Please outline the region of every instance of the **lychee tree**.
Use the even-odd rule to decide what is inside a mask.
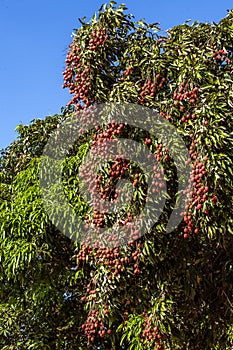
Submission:
[[[233,90],[232,69],[233,11],[217,24],[203,23],[183,24],[169,30],[162,36],[157,24],[148,24],[143,21],[136,22],[123,5],[118,7],[112,2],[100,9],[90,22],[81,21],[81,26],[76,31],[68,50],[64,75],[64,88],[69,88],[72,97],[62,115],[18,127],[19,137],[1,156],[1,278],[0,333],[2,338],[0,342],[2,349],[61,349],[190,349],[231,349],[233,345],[232,331],[233,327],[233,234],[232,199],[233,195],[232,162],[233,139],[232,130]],[[100,211],[89,208],[78,191],[80,183],[77,172],[84,156],[90,148],[121,137],[131,138],[148,147],[166,172],[167,200],[164,214],[156,225],[140,238],[136,226],[129,241],[123,245],[118,244],[117,237],[111,237],[116,247],[100,247],[71,239],[58,230],[51,222],[43,206],[38,178],[43,149],[53,131],[59,131],[59,123],[74,115],[78,123],[90,123],[90,107],[101,103],[129,103],[157,111],[163,119],[175,127],[189,151],[191,172],[188,186],[184,193],[186,201],[181,223],[170,233],[166,232],[165,225],[171,212],[177,189],[177,175],[172,157],[163,140],[136,128],[115,122],[97,126],[78,140],[64,163],[63,176],[64,191],[70,204],[89,226],[91,222],[97,229],[111,224],[113,219]],[[116,158],[93,178],[89,177],[90,191],[95,187],[103,199],[111,201],[118,196],[115,187],[118,180],[128,178],[134,186],[134,200],[121,215],[122,225],[127,225],[136,217],[147,200],[147,185],[142,169],[129,160]],[[159,174],[153,183],[154,191],[164,190]]]

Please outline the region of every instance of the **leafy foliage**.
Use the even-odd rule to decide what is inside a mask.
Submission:
[[[64,87],[68,87],[73,96],[62,114],[34,121],[28,126],[18,125],[19,138],[2,152],[0,164],[1,207],[0,228],[0,297],[0,349],[125,349],[205,349],[232,349],[233,299],[233,224],[232,210],[233,184],[232,169],[233,139],[232,130],[233,88],[232,71],[233,11],[217,24],[202,23],[184,24],[170,29],[165,37],[160,36],[158,25],[132,21],[134,16],[125,14],[126,8],[122,5],[118,8],[112,3],[101,8],[89,23],[81,19],[81,27],[77,29],[68,51],[64,76]],[[73,241],[52,225],[43,206],[38,176],[43,150],[51,134],[64,119],[75,114],[77,118],[93,103],[129,102],[155,109],[174,126],[182,136],[190,154],[192,171],[183,222],[171,233],[166,233],[162,221],[142,237],[135,236],[128,244],[110,249],[93,247]],[[77,171],[86,152],[94,143],[123,136],[136,139],[147,145],[166,170],[168,193],[171,201],[176,189],[174,165],[162,141],[129,126],[121,126],[116,123],[91,132],[75,145],[64,165],[63,177],[64,193],[78,214],[100,226],[105,225],[107,219],[100,213],[93,213],[79,195]],[[146,201],[146,189],[143,172],[132,164],[117,160],[104,169],[98,183],[101,197],[111,199],[116,179],[128,177],[135,187],[136,208],[132,213],[128,207],[123,220],[128,223]]]

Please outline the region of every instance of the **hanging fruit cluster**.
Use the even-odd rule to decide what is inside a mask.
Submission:
[[[89,107],[93,102],[92,92],[91,85],[91,74],[90,70],[91,64],[88,64],[81,59],[83,52],[86,48],[82,46],[79,42],[74,40],[72,44],[69,47],[66,59],[66,68],[63,73],[64,81],[63,88],[69,88],[70,94],[74,96],[72,98],[67,105],[75,105],[77,109],[77,112],[82,109]],[[105,27],[92,31],[92,32],[88,41],[88,49],[92,51],[96,51],[100,47],[105,45],[105,43],[109,36],[106,32],[106,28]]]
[[[99,28],[99,29],[92,32],[92,37],[89,41],[89,49],[95,51],[97,50],[99,46],[104,46],[105,42],[108,38],[110,36],[106,33],[106,29],[104,26],[103,28]]]
[[[135,240],[129,244],[127,249],[122,251],[118,248],[90,248],[90,246],[83,244],[77,256],[77,269],[79,269],[87,263],[97,266],[102,265],[108,268],[108,273],[107,277],[110,280],[121,273],[125,271],[126,265],[132,268],[135,275],[140,274],[139,265],[141,254],[141,250],[140,252],[141,244],[139,243],[135,243]],[[96,293],[90,292],[89,288],[87,291],[91,297]],[[83,301],[89,300],[88,296],[84,296],[82,300]],[[130,217],[125,219],[125,223],[130,222],[131,218]]]
[[[124,70],[121,78],[119,79],[122,81],[124,81],[130,74],[132,72],[133,66],[129,66],[128,68]]]
[[[150,349],[163,350],[164,350],[164,347],[162,343],[162,338],[163,338],[159,331],[158,327],[156,326],[156,322],[152,321],[150,316],[145,312],[143,315],[145,317],[145,321],[143,325],[143,330],[141,338],[142,339],[142,343],[144,343],[146,347],[150,346]]]
[[[114,278],[120,278],[120,275],[126,273],[126,268],[131,268],[135,276],[140,274],[139,265],[141,254],[141,243],[136,244],[134,240],[125,251],[122,247],[122,252],[119,247],[113,249],[109,248],[102,248],[94,249],[87,245],[83,244],[80,248],[77,258],[77,269],[81,269],[84,265],[89,264],[89,266],[103,266],[109,272],[105,274],[108,282],[114,281]],[[96,341],[96,337],[104,338],[107,334],[111,335],[111,329],[107,328],[103,320],[104,316],[107,324],[107,319],[109,312],[109,308],[107,304],[105,304],[103,309],[99,310],[94,309],[94,306],[98,300],[101,294],[98,288],[98,282],[93,277],[86,287],[86,294],[80,299],[82,303],[89,302],[93,302],[93,309],[90,311],[86,321],[81,327],[89,341],[88,346],[93,342]],[[130,222],[130,217],[125,220]],[[126,306],[131,303],[126,302]],[[105,281],[106,286],[109,284]]]
[[[213,60],[216,65],[221,66],[225,64],[229,64],[231,63],[231,59],[230,58],[232,53],[229,51],[224,50],[226,49],[222,49],[215,51],[213,54]],[[212,48],[213,49],[214,49],[213,45]]]
[[[100,315],[98,310],[92,309],[94,310],[91,310],[88,317],[86,321],[81,327],[87,337],[88,341],[87,346],[90,347],[92,342],[93,344],[97,337],[102,338],[103,338],[107,335],[111,335],[111,329],[107,329],[105,326],[103,321]],[[105,311],[108,311],[108,307],[109,306],[105,305]]]
[[[155,88],[155,83],[153,81],[149,81],[147,82],[142,86],[140,96],[139,102],[140,104],[144,104],[145,100],[146,95],[147,96],[150,96],[152,99],[154,96],[156,91]]]
[[[206,156],[202,162],[197,157],[197,152],[194,150],[198,142],[194,139],[190,147],[190,155],[193,160],[191,176],[190,176],[188,188],[183,192],[187,196],[185,209],[186,211],[184,215],[184,221],[186,225],[183,230],[184,234],[184,238],[188,238],[189,234],[193,232],[198,235],[199,230],[192,221],[195,219],[195,222],[197,218],[193,218],[193,212],[194,208],[199,212],[203,207],[204,203],[208,201],[208,195],[209,189],[207,185],[203,184],[205,181],[205,177],[207,173],[205,164],[208,159]],[[203,213],[208,214],[208,209],[205,209]]]
[[[183,81],[183,83],[181,83],[180,87],[177,92],[175,90],[173,96],[175,101],[174,104],[175,108],[176,107],[180,106],[180,110],[182,113],[185,109],[185,108],[182,102],[187,101],[192,105],[196,103],[197,95],[198,90],[199,92],[199,88],[197,87],[192,88],[194,89],[189,90],[189,86],[188,82],[186,85]],[[194,117],[193,119],[195,119]]]
[[[74,95],[67,105],[72,105],[72,104],[76,105],[77,109],[81,109],[83,105],[87,107],[92,103],[91,99],[89,99],[89,95],[91,84],[91,79],[89,76],[90,69],[88,66],[84,67],[83,66],[80,54],[81,54],[81,48],[74,43],[72,43],[69,49],[66,60],[66,70],[63,72],[64,80],[63,88],[69,88],[70,94]]]
[[[155,78],[154,80],[149,80],[144,83],[141,88],[141,91],[139,95],[139,102],[140,104],[144,104],[147,98],[153,99],[158,91],[162,89],[166,86],[167,82],[167,78],[163,77],[162,78],[160,73],[158,73]]]

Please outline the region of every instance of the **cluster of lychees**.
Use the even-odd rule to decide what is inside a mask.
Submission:
[[[126,266],[132,267],[135,275],[140,274],[139,265],[139,260],[141,256],[141,243],[134,243],[134,249],[129,250],[127,255],[124,250],[121,252],[119,247],[113,248],[102,248],[94,249],[83,243],[77,257],[77,269],[79,269],[81,264],[85,264],[85,262],[95,266],[103,264],[109,272],[106,274],[107,280],[111,281],[115,277],[124,272]],[[85,323],[81,327],[88,339],[88,347],[96,340],[96,337],[104,338],[106,334],[111,335],[111,329],[107,329],[103,317],[109,314],[108,304],[105,304],[103,309],[99,310],[99,311],[95,309],[91,310]],[[94,301],[98,295],[97,283],[93,277],[86,287],[86,295],[80,298],[82,303],[88,301],[90,302]]]
[[[108,201],[106,200],[116,201],[119,196],[120,190],[115,189],[115,185],[117,181],[121,180],[126,171],[129,170],[133,186],[136,187],[140,184],[139,178],[140,174],[138,173],[132,174],[129,168],[129,160],[117,156],[113,157],[112,163],[107,173],[100,174],[93,170],[99,155],[103,159],[109,160],[109,155],[111,152],[111,146],[113,141],[118,141],[113,137],[120,135],[120,134],[124,128],[124,124],[119,124],[113,121],[107,127],[104,131],[96,127],[97,132],[94,136],[92,156],[89,162],[81,169],[80,174],[87,185],[87,189],[88,193],[92,194],[93,201],[92,204],[94,208],[92,218],[90,214],[86,215],[86,228],[88,229],[93,223],[96,228],[103,228],[109,223],[110,217],[107,209],[108,202],[105,206],[101,200]],[[105,238],[108,242],[113,241],[116,246],[121,243],[121,239],[127,240],[131,243],[139,238],[140,232],[138,228],[139,222],[132,223],[133,217],[131,212],[128,212],[120,215],[120,219],[115,217],[115,222],[119,224],[125,230],[120,238],[117,233]],[[158,165],[154,165],[154,176],[151,189],[153,193],[158,193],[165,185],[162,172],[158,170]],[[154,157],[159,162],[163,156],[165,160],[169,160],[168,149],[163,150],[162,144],[158,144]],[[148,147],[152,141],[150,138],[146,138],[144,142]],[[147,201],[146,195],[145,193],[145,200]],[[152,157],[152,154],[147,155]]]
[[[144,83],[144,85],[142,85],[140,94],[139,95],[139,103],[142,104],[145,102],[145,98],[148,97],[153,98],[155,95],[156,91],[161,89],[166,85],[167,79],[168,78],[163,77],[162,78],[160,73],[159,72],[156,76],[156,78],[154,81],[150,80]]]
[[[77,107],[77,109],[82,109],[84,105],[87,107],[92,103],[89,97],[89,93],[91,84],[90,78],[88,73],[90,72],[90,68],[88,67],[83,68],[80,54],[81,48],[74,43],[72,43],[68,52],[66,60],[66,68],[64,72],[63,71],[64,81],[63,88],[69,87],[70,93],[74,95],[67,105],[75,104]]]
[[[115,189],[115,182],[120,180],[122,179],[122,175],[127,171],[129,164],[129,160],[125,159],[120,159],[116,157],[115,161],[114,161],[109,170],[109,177],[107,183],[108,184],[103,184],[103,176],[99,175],[96,178],[96,189],[99,193],[101,197],[105,200],[110,198],[112,193],[114,199],[117,199],[119,195],[119,190],[118,193]]]
[[[157,326],[156,326],[154,321],[151,320],[151,319],[145,311],[143,314],[144,317],[145,315],[145,321],[143,325],[142,342],[146,344],[149,344],[151,349],[152,348],[158,350],[164,350],[164,346],[163,346],[161,341],[162,339],[162,337]]]
[[[103,320],[102,320],[98,310],[91,310],[86,321],[81,327],[87,337],[89,342],[87,344],[88,347],[95,341],[96,337],[104,338],[106,334],[110,335],[111,333],[111,329],[107,329],[104,324]],[[105,310],[103,310],[108,312],[108,305],[105,305]]]
[[[230,53],[223,49],[222,49],[215,51],[213,54],[213,59],[215,64],[217,65],[221,65],[225,63],[226,64],[230,64],[231,62],[230,57],[229,59]]]
[[[165,183],[164,179],[165,169],[160,169],[157,163],[153,167],[154,175],[153,173],[152,188],[152,192],[154,193],[158,193],[165,187]],[[156,162],[161,162],[161,160],[164,160],[166,162],[168,162],[170,160],[168,148],[164,147],[161,143],[158,143],[156,146],[156,150],[154,154],[154,158],[158,161]]]
[[[77,270],[80,266],[80,265],[86,262],[87,258],[90,264],[91,261],[95,266],[102,264],[109,270],[108,278],[110,281],[113,277],[118,275],[125,270],[125,266],[132,266],[134,274],[136,275],[140,273],[139,267],[139,263],[141,255],[140,247],[141,249],[141,244],[134,241],[131,245],[135,249],[126,254],[120,251],[119,247],[111,248],[99,248],[93,249],[84,243],[77,256]],[[81,301],[92,300],[94,293],[87,289],[87,293],[90,294],[83,297]]]
[[[108,161],[111,154],[111,149],[113,142],[118,140],[113,138],[119,135],[124,127],[124,124],[119,124],[113,121],[114,122],[109,123],[107,127],[104,131],[97,127],[93,142],[92,153],[92,158],[81,168],[80,174],[87,187],[87,192],[92,195],[92,204],[94,209],[93,218],[88,215],[86,217],[86,224],[89,225],[92,223],[97,227],[103,227],[105,223],[105,215],[107,211],[103,204],[100,205],[100,199],[107,200],[113,199],[113,201],[117,199],[119,194],[115,189],[115,182],[120,179],[127,169],[130,160],[119,158],[113,154],[112,164],[109,170],[109,173],[107,177],[100,174],[101,173],[96,173],[96,165],[100,160],[102,162],[106,160]]]
[[[94,135],[93,148],[93,156],[98,155],[96,156],[101,155],[102,159],[104,159],[104,154],[108,159],[111,152],[110,153],[110,148],[113,143],[109,143],[109,141],[113,140],[115,137],[119,136],[124,128],[124,124],[118,124],[117,122],[113,121],[110,123],[108,123],[107,127],[103,131],[101,130]],[[115,139],[115,143],[117,143],[117,139]]]
[[[142,104],[145,102],[145,97],[148,96],[152,97],[153,98],[155,94],[155,83],[153,81],[149,81],[147,82],[143,85],[141,89],[142,91],[140,93],[139,103]]]
[[[90,67],[82,62],[81,55],[82,48],[78,44],[75,40],[69,47],[66,59],[66,68],[64,72],[63,71],[64,81],[63,88],[69,88],[70,93],[74,96],[72,98],[67,105],[75,105],[78,111],[86,108],[92,104],[91,92],[91,88]],[[104,45],[109,36],[106,32],[106,28],[100,28],[92,32],[92,36],[89,40],[88,45],[90,50],[95,51],[97,50],[99,46]]]
[[[162,111],[161,110],[159,114],[162,118],[163,116],[166,120],[171,121],[172,119],[171,115],[169,113],[165,113]]]
[[[169,150],[166,146],[165,148],[162,143],[158,143],[156,145],[156,149],[155,154],[154,156],[157,161],[159,162],[164,158],[165,161],[169,161],[170,157],[169,156]]]
[[[195,104],[197,97],[197,93],[199,90],[199,88],[198,87],[194,87],[194,88],[190,90],[190,87],[188,83],[186,84],[183,82],[182,82],[178,91],[175,91],[173,95],[175,101],[174,102],[174,106],[176,107],[180,106],[180,110],[182,113],[185,109],[185,107],[182,102],[187,100],[190,104]],[[192,119],[195,119],[194,115],[193,117],[192,115]],[[188,119],[190,118],[185,118]]]
[[[187,195],[186,202],[185,210],[184,221],[186,225],[184,228],[184,238],[188,238],[189,234],[193,232],[198,235],[199,230],[192,221],[192,217],[191,213],[194,208],[198,211],[202,209],[204,203],[208,200],[208,196],[209,188],[203,183],[206,173],[206,167],[205,163],[208,159],[206,156],[202,162],[197,157],[197,153],[195,149],[197,142],[198,141],[194,139],[192,143],[191,142],[190,153],[189,151],[191,157],[194,161],[192,165],[192,170],[191,175],[189,180],[189,184],[188,188],[184,192],[184,194]],[[208,209],[205,209],[203,213],[208,214]]]
[[[127,77],[129,76],[133,68],[133,66],[129,66],[128,68],[124,70],[121,78],[119,79],[122,81],[124,81],[126,78]]]
[[[110,37],[109,36],[106,32],[106,28],[104,27],[102,28],[100,28],[95,31],[92,32],[92,37],[89,41],[89,49],[95,51],[97,50],[99,46],[104,45],[106,40]]]

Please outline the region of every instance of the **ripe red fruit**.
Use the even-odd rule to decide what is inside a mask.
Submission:
[[[187,239],[189,237],[188,233],[184,233],[183,237],[185,238],[183,239]]]

